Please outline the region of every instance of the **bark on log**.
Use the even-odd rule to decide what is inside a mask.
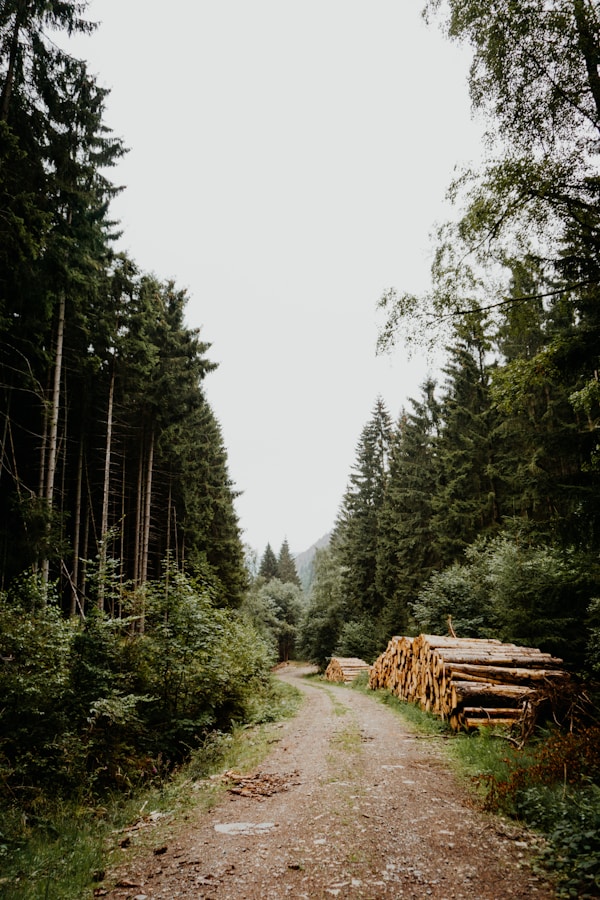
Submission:
[[[449,720],[453,728],[473,727],[471,720],[485,724],[491,721],[504,724],[513,721],[521,715],[524,698],[547,683],[556,684],[569,679],[569,675],[560,668],[562,661],[537,649],[502,643],[495,639],[467,639],[423,634],[413,639],[401,636],[391,638],[386,649],[372,666],[369,682],[371,689],[387,688],[401,699],[418,704],[422,708]]]
[[[369,664],[363,660],[356,658],[352,658],[332,657],[330,662],[325,672],[325,679],[331,681],[348,683],[355,679],[360,672],[365,671],[369,672],[370,668]]]

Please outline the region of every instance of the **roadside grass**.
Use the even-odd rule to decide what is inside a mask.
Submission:
[[[600,728],[596,726],[581,729],[578,734],[566,733],[554,728],[539,729],[535,737],[520,748],[511,741],[509,732],[500,728],[482,728],[471,733],[454,734],[446,723],[385,691],[372,692],[368,688],[368,678],[361,674],[351,687],[367,693],[394,710],[417,734],[440,737],[440,745],[460,779],[466,783],[482,808],[490,812],[503,815],[543,836],[543,845],[538,855],[539,867],[556,877],[556,897],[589,900],[600,897]]]
[[[201,748],[192,753],[189,761],[164,781],[128,798],[121,796],[105,796],[94,806],[82,801],[46,803],[37,820],[24,825],[16,822],[20,811],[8,808],[0,810],[0,896],[6,900],[77,900],[89,896],[121,854],[120,844],[136,824],[152,824],[136,831],[136,849],[159,843],[166,833],[172,838],[175,829],[185,827],[185,817],[193,810],[206,811],[217,803],[226,790],[225,785],[209,776],[234,768],[243,771],[256,766],[266,756],[275,738],[278,721],[295,715],[302,701],[302,693],[292,686],[273,679],[272,686],[266,697],[256,699],[252,723],[234,727],[231,733],[209,733]],[[16,844],[7,842],[4,835],[15,831],[16,824],[21,824],[21,840]]]

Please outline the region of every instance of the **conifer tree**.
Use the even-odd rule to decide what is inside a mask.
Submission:
[[[389,475],[383,504],[379,516],[379,538],[376,562],[376,576],[379,593],[385,598],[383,622],[386,637],[406,630],[409,620],[410,605],[421,586],[440,563],[435,544],[433,529],[433,499],[437,486],[437,443],[440,427],[440,406],[435,394],[436,383],[429,378],[422,386],[420,399],[411,401],[412,411],[404,411],[400,417],[391,444]]]
[[[466,547],[499,523],[501,515],[494,448],[497,441],[494,416],[489,395],[489,372],[485,357],[491,347],[478,316],[474,315],[456,327],[454,343],[448,348],[449,360],[444,370],[447,377],[440,413],[443,427],[436,443],[436,485],[432,497],[432,529],[438,558],[445,566],[460,559]]]
[[[344,587],[351,603],[359,615],[365,612],[375,617],[379,614],[384,604],[384,598],[377,586],[376,565],[379,536],[379,519],[386,491],[392,428],[389,414],[382,399],[378,396],[371,418],[363,430],[356,449],[356,461],[352,468],[348,486],[343,498],[334,533],[333,541],[343,572]]]
[[[301,588],[301,582],[297,572],[295,563],[290,551],[288,542],[286,537],[283,542],[278,557],[278,577],[282,583],[292,583]]]
[[[269,542],[262,557],[259,569],[259,577],[263,578],[267,582],[275,578],[279,578],[279,570],[277,558]]]

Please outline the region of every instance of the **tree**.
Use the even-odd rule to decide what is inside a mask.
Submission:
[[[425,5],[428,14],[445,12],[444,26],[449,38],[468,43],[474,52],[469,85],[474,107],[485,116],[489,152],[481,171],[463,173],[450,188],[451,197],[463,205],[457,220],[439,231],[432,271],[432,290],[424,298],[388,291],[380,303],[390,313],[381,344],[393,340],[400,326],[429,335],[479,311],[487,312],[498,333],[498,349],[508,355],[493,375],[493,406],[507,419],[502,425],[505,440],[504,475],[513,511],[543,523],[560,541],[598,546],[598,463],[596,434],[600,416],[599,359],[600,317],[600,220],[598,154],[600,147],[600,21],[597,3],[586,0],[550,0],[546,2],[498,0],[486,5],[477,0],[432,0]],[[519,320],[526,330],[519,339]]]
[[[274,578],[279,578],[279,571],[277,558],[269,542],[268,543],[260,563],[259,572],[259,576],[268,582]]]
[[[378,589],[376,577],[377,548],[379,537],[379,518],[386,492],[391,436],[391,421],[383,400],[377,397],[371,418],[363,429],[356,450],[356,459],[351,472],[348,486],[343,498],[334,533],[333,541],[343,572],[344,588],[350,601],[357,610],[377,617],[384,604],[384,598]]]
[[[292,583],[301,588],[301,582],[296,567],[295,563],[290,551],[287,539],[284,539],[279,554],[277,562],[279,580],[285,583]]]
[[[86,31],[91,28],[79,17],[86,5],[70,3],[52,4],[6,3],[0,16],[0,40],[6,48],[1,97],[3,146],[0,150],[0,192],[13,195],[9,220],[17,224],[17,209],[21,220],[10,243],[15,256],[0,259],[0,304],[6,315],[3,321],[2,381],[7,398],[4,434],[12,447],[9,465],[4,441],[1,461],[13,484],[3,486],[15,509],[16,530],[22,530],[24,554],[14,554],[17,567],[27,562],[40,567],[47,584],[52,562],[60,572],[64,566],[65,518],[62,495],[57,503],[58,470],[64,471],[68,427],[77,432],[63,395],[75,396],[71,365],[80,366],[79,356],[87,357],[90,301],[98,291],[108,259],[112,225],[107,216],[109,199],[117,192],[102,173],[124,153],[121,142],[111,137],[103,121],[106,91],[98,87],[83,62],[72,58],[44,36],[44,28]],[[39,440],[36,456],[30,456],[32,435]]]
[[[600,82],[597,72],[600,38],[597,4],[583,0],[552,0],[542,5],[533,0],[516,3],[506,0],[485,4],[478,0],[431,0],[425,5],[428,14],[445,10],[444,28],[451,39],[468,43],[474,51],[469,85],[474,107],[486,116],[490,156],[482,173],[466,173],[450,188],[453,199],[464,198],[464,211],[456,223],[441,231],[433,269],[433,292],[423,299],[389,292],[381,302],[391,315],[381,339],[392,338],[400,322],[423,328],[424,320],[431,326],[479,305],[501,311],[518,303],[567,301],[579,318],[587,349],[583,358],[579,346],[579,366],[586,359],[588,381],[593,375],[589,359],[597,342],[600,227],[598,192],[597,154],[600,137]],[[511,296],[506,290],[512,260],[528,255],[538,261],[543,277],[533,291]]]
[[[490,399],[489,382],[490,372],[486,357],[492,347],[478,316],[455,326],[455,340],[448,350],[449,359],[444,371],[447,377],[440,413],[443,425],[437,441],[435,463],[437,482],[432,497],[432,530],[439,560],[446,565],[460,559],[464,551],[477,537],[498,526],[501,518],[500,492],[495,449],[497,443],[496,420]]]
[[[412,409],[403,412],[396,426],[391,446],[389,473],[385,494],[379,517],[379,537],[376,562],[376,576],[379,593],[385,598],[383,621],[385,637],[406,632],[410,621],[410,605],[422,585],[441,563],[433,532],[433,501],[437,487],[437,442],[441,426],[440,405],[435,393],[436,383],[429,378],[421,387],[421,398],[410,401]]]
[[[314,576],[307,605],[301,627],[300,649],[303,656],[324,670],[337,645],[343,625],[348,617],[349,611],[342,584],[342,569],[336,556],[329,546],[316,551],[314,563]]]
[[[284,583],[275,577],[265,582],[258,580],[245,597],[241,609],[242,616],[253,625],[273,649],[279,662],[286,662],[295,657],[303,609],[301,588],[290,582]]]
[[[466,550],[465,561],[434,575],[422,589],[412,610],[421,630],[435,632],[446,629],[449,615],[459,637],[494,637],[521,645],[539,648],[565,660],[569,666],[578,668],[583,664],[589,632],[583,627],[598,575],[575,553],[538,540],[532,544],[516,522],[514,527],[489,540],[478,540]]]

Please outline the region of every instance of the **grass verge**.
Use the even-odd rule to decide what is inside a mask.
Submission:
[[[128,798],[118,796],[106,797],[94,808],[76,801],[48,803],[38,821],[29,822],[22,841],[17,846],[4,843],[0,823],[0,896],[6,900],[78,900],[92,896],[94,887],[104,878],[106,872],[118,857],[126,829],[148,817],[156,824],[140,832],[136,847],[143,849],[147,842],[157,843],[168,829],[170,837],[177,828],[185,826],[185,816],[192,810],[207,810],[216,804],[226,789],[218,780],[211,780],[210,775],[232,768],[247,770],[258,765],[268,752],[280,720],[295,715],[302,701],[301,693],[295,687],[274,680],[268,696],[254,711],[255,723],[235,727],[230,734],[212,733],[207,736],[202,747],[193,752],[188,762],[162,783]],[[2,822],[7,825],[7,816],[19,816],[18,809],[2,810]]]

